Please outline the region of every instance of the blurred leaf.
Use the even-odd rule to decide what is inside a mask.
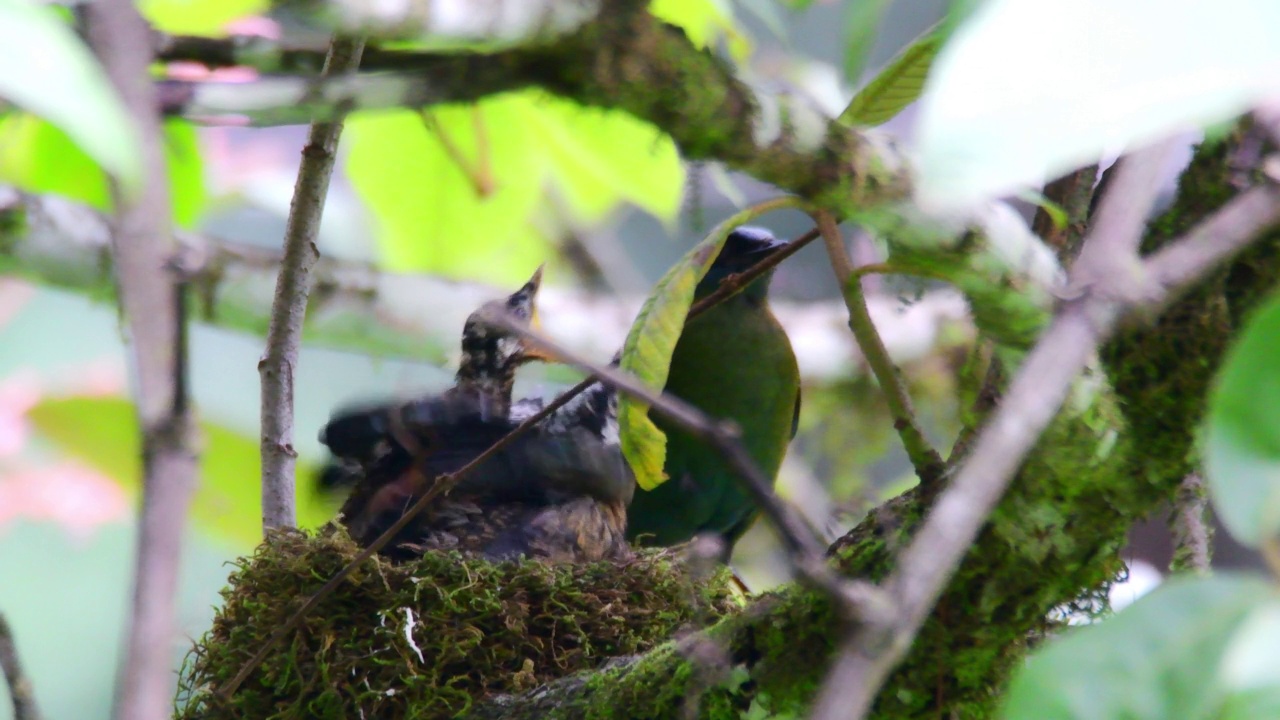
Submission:
[[[1140,146],[1189,125],[1202,125],[1237,115],[1274,92],[1280,71],[1280,4],[1269,0],[1226,0],[1221,4],[1190,0],[1054,0],[988,0],[959,26],[940,54],[923,96],[918,131],[920,182],[916,197],[938,209],[969,206],[1028,183],[1036,183],[1097,159],[1105,148]]]
[[[587,108],[559,98],[546,97],[526,116],[538,138],[538,144],[545,147],[551,158],[550,169],[557,186],[564,192],[577,218],[589,222],[598,222],[621,201],[632,202],[662,220],[669,221],[677,217],[685,184],[684,169],[673,140],[653,126],[624,113]]]
[[[1219,668],[1232,640],[1242,636],[1242,626],[1253,610],[1276,599],[1275,590],[1260,578],[1226,574],[1210,578],[1174,578],[1108,620],[1070,631],[1035,653],[1011,683],[1003,716],[1008,720],[1095,720],[1101,718],[1206,720],[1219,717],[1218,710],[1230,699],[1231,687],[1224,683]]]
[[[893,0],[853,0],[846,5],[845,26],[845,75],[849,82],[856,83],[860,80],[868,59],[872,51],[885,13]]]
[[[488,170],[494,182],[494,193],[480,198],[465,171],[450,157],[437,137],[427,131],[421,118],[415,112],[405,111],[353,115],[346,123],[347,173],[352,183],[379,223],[379,244],[386,267],[393,270],[424,271],[455,277],[467,277],[503,284],[522,282],[553,250],[527,223],[543,195],[542,179],[548,171],[546,151],[534,143],[535,135],[522,117],[528,106],[526,97],[510,94],[487,99],[476,106],[482,114],[490,160]],[[433,114],[454,145],[473,162],[478,158],[471,106],[436,106]]]
[[[704,240],[678,260],[657,283],[646,300],[629,331],[623,347],[620,368],[658,392],[666,385],[671,359],[699,282],[706,274],[729,235],[734,229],[769,211],[799,205],[801,200],[790,197],[782,197],[752,207],[737,213],[715,227]],[[619,404],[619,424],[622,449],[637,478],[639,486],[648,491],[665,482],[666,437],[648,417],[648,405],[624,393]]]
[[[440,106],[432,110],[435,126],[464,161],[452,157],[436,132],[429,132],[420,116],[410,112],[359,114],[347,122],[347,171],[353,185],[377,218],[380,228],[379,240],[386,266],[396,270],[423,271],[500,283],[524,282],[531,270],[556,252],[537,231],[532,219],[545,211],[551,192],[564,199],[569,213],[579,222],[598,222],[621,202],[631,201],[666,221],[677,216],[684,179],[679,157],[671,140],[649,125],[620,113],[584,108],[535,90],[492,97],[474,105]],[[474,175],[483,175],[491,181],[492,191],[482,198]],[[477,139],[477,127],[484,144],[484,154]]]
[[[1205,452],[1205,469],[1216,513],[1237,541],[1254,548],[1280,533],[1280,415],[1275,411],[1280,405],[1280,297],[1273,297],[1253,317],[1228,354],[1210,396]]]
[[[193,520],[202,529],[247,547],[257,544],[261,537],[261,519],[259,445],[257,440],[210,422],[201,422],[200,481],[191,508]],[[138,426],[133,405],[125,399],[116,397],[70,397],[44,400],[29,411],[28,417],[42,435],[135,493],[140,490],[141,458]],[[300,490],[304,483],[300,482],[298,517],[301,527],[314,527],[330,519],[332,512],[312,492]],[[301,461],[298,465],[298,478],[314,478],[315,472]]]
[[[51,9],[27,0],[0,0],[0,96],[61,128],[85,153],[118,178],[126,188],[136,187],[142,178],[135,130],[125,108],[92,54],[68,26]]]
[[[729,51],[733,58],[740,62],[748,57],[752,49],[751,41],[737,26],[731,7],[726,0],[653,0],[649,6],[649,12],[655,17],[682,28],[693,44],[702,47],[711,46],[722,37],[727,41]]]
[[[27,114],[14,114],[0,120],[0,178],[30,192],[55,194],[79,201],[105,211],[111,208],[106,176],[96,163],[60,129],[41,119]],[[183,228],[195,228],[206,202],[202,160],[194,126],[184,121],[173,119],[164,123],[166,155],[175,222]]]
[[[225,26],[230,21],[265,12],[271,4],[265,0],[139,0],[138,9],[155,27],[165,33],[213,36],[223,34]]]
[[[898,53],[880,73],[855,95],[840,117],[841,122],[852,125],[865,126],[876,126],[888,121],[920,97],[935,56],[943,43],[943,36],[939,30],[935,29],[928,32]]]

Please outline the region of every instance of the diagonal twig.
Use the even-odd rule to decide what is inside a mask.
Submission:
[[[470,474],[482,463],[512,443],[600,380],[593,374],[561,394],[539,411],[524,421],[467,464],[453,473],[436,477],[429,488],[401,517],[309,597],[259,648],[252,657],[243,664],[234,677],[215,692],[224,699],[229,698],[275,646],[297,627],[305,617],[322,599],[333,591],[361,564],[379,551],[417,515],[436,499]],[[718,290],[690,309],[689,318],[695,317],[727,299],[817,236],[815,229],[793,242],[799,246],[786,253],[791,244],[771,254],[747,270],[727,278],[721,283],[736,282],[735,289],[722,293]],[[821,564],[821,552],[816,557],[808,564]]]
[[[753,461],[742,444],[740,431],[736,424],[711,418],[695,407],[671,395],[654,392],[635,377],[616,368],[596,364],[578,356],[559,344],[509,318],[495,317],[492,322],[533,342],[563,362],[590,373],[601,382],[645,402],[650,408],[710,446],[721,456],[734,472],[742,488],[746,490],[777,532],[798,575],[813,586],[830,594],[847,616],[857,615],[868,600],[864,586],[842,580],[824,560],[824,546],[793,510],[776,496],[768,479]]]
[[[825,243],[832,266],[849,314],[848,324],[881,388],[903,445],[922,485],[935,485],[941,481],[946,469],[941,456],[929,443],[918,423],[911,400],[872,320],[861,285],[861,276],[854,269],[843,243],[835,218],[827,211],[819,210],[812,213]]]
[[[25,674],[19,657],[11,628],[4,614],[0,612],[0,668],[6,680],[13,709],[14,720],[40,720],[41,716],[35,697],[32,683]]]
[[[889,673],[898,665],[963,557],[1011,481],[1024,457],[1057,413],[1072,382],[1124,314],[1148,312],[1163,305],[1240,250],[1265,229],[1280,221],[1280,191],[1273,185],[1242,193],[1186,234],[1138,265],[1137,279],[1122,265],[1136,246],[1144,218],[1118,207],[1110,221],[1095,224],[1070,279],[1077,295],[1068,298],[1016,374],[1003,401],[980,432],[968,456],[883,585],[895,607],[895,618],[884,624],[868,623],[842,645],[812,713],[816,720],[865,717]],[[1107,192],[1140,208],[1149,207],[1156,190],[1149,164],[1162,162],[1160,155],[1149,153],[1123,167]],[[1119,288],[1108,283],[1127,283]]]
[[[261,383],[260,432],[262,519],[264,529],[292,526],[296,523],[295,502],[295,461],[297,454],[293,447],[294,375],[298,360],[310,286],[311,271],[319,257],[316,243],[335,158],[335,152],[343,125],[341,119],[333,122],[312,124],[303,150],[284,238],[284,253],[279,271],[264,354],[258,365]],[[322,73],[322,77],[348,73],[359,67],[364,40],[334,37]]]

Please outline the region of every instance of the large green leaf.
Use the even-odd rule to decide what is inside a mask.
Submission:
[[[1240,681],[1239,670],[1230,670],[1244,655],[1237,649],[1256,612],[1269,612],[1277,600],[1276,590],[1260,578],[1226,574],[1211,578],[1175,578],[1106,621],[1070,631],[1034,655],[1012,681],[1004,713],[1005,720],[1097,720],[1103,718],[1124,718],[1128,720],[1208,720],[1221,717],[1221,711],[1246,700],[1252,704],[1257,699],[1237,697],[1238,693],[1256,693],[1258,685]],[[1274,656],[1256,659],[1274,668]],[[1271,635],[1271,649],[1280,638]]]
[[[52,193],[80,201],[105,211],[110,209],[110,197],[106,175],[91,157],[74,144],[65,132],[44,120],[28,114],[14,114],[0,120],[0,179],[34,193]],[[164,122],[164,140],[174,219],[182,227],[195,228],[206,201],[202,159],[194,126],[184,121],[173,119]]]
[[[1228,354],[1210,398],[1205,449],[1205,468],[1216,513],[1238,542],[1255,547],[1280,534],[1280,411],[1280,308],[1280,297],[1273,297],[1252,319]]]
[[[267,0],[140,0],[138,6],[141,13],[159,30],[173,34],[198,35],[216,35],[222,33],[227,22],[266,11],[270,4]]]
[[[28,0],[0,0],[0,97],[56,125],[102,167],[117,177],[126,188],[136,187],[141,178],[137,135],[128,113],[92,54],[52,9]]]
[[[737,213],[715,227],[708,236],[673,265],[654,287],[630,329],[623,348],[620,366],[623,371],[633,374],[652,390],[660,391],[666,384],[672,357],[699,282],[706,274],[732,230],[762,214],[779,208],[800,205],[802,201],[796,198],[784,197],[757,205]],[[623,393],[619,406],[620,439],[623,452],[643,489],[650,490],[666,481],[667,477],[663,470],[666,454],[666,437],[647,416],[650,405]]]
[[[1214,3],[1186,0],[991,0],[980,5],[956,30],[940,54],[922,97],[918,130],[919,200],[936,208],[963,207],[1097,160],[1107,148],[1141,146],[1186,126],[1200,126],[1230,118],[1276,92],[1280,68],[1280,4],[1271,0],[1226,0]]]
[[[524,281],[530,270],[554,253],[534,224],[554,198],[563,198],[566,212],[577,222],[598,222],[621,202],[632,202],[667,221],[677,216],[684,173],[672,141],[648,125],[623,114],[586,108],[532,90],[489,98],[473,106],[450,105],[431,109],[437,132],[429,131],[418,113],[405,112],[356,115],[347,124],[347,173],[378,221],[383,261],[392,269],[418,271],[504,283]],[[493,190],[483,197],[477,190],[474,176],[487,173]],[[461,165],[441,141],[441,133],[463,159]]]
[[[928,32],[899,52],[880,73],[855,95],[840,117],[841,122],[852,125],[865,126],[876,126],[888,121],[920,97],[934,59],[944,40],[942,33],[936,28]]]
[[[191,509],[193,519],[201,528],[245,547],[255,545],[261,538],[261,517],[259,444],[257,440],[211,422],[201,422],[200,482]],[[44,400],[29,411],[28,416],[42,435],[134,492],[140,490],[141,456],[138,426],[133,406],[125,399],[114,397],[69,397]],[[317,494],[301,489],[298,493],[298,518],[301,526],[314,527],[330,519],[333,511],[317,498]],[[312,478],[316,474],[301,462],[298,467],[298,478]]]

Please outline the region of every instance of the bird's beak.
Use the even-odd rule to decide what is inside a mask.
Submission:
[[[530,308],[530,315],[529,328],[540,333],[543,328],[537,302],[537,295],[539,291],[545,266],[545,262],[537,268],[528,282],[522,287],[520,292],[528,296]],[[528,361],[538,360],[550,363],[559,362],[558,358],[529,340],[525,340],[522,344],[522,357]]]

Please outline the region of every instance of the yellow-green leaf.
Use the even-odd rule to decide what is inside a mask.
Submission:
[[[200,423],[200,482],[190,511],[196,524],[222,538],[247,548],[261,539],[261,509],[259,445],[258,440],[208,421]],[[139,492],[142,468],[138,425],[133,405],[123,398],[79,396],[44,400],[28,412],[28,417],[42,435],[76,457],[119,482],[132,493]],[[300,526],[315,527],[331,518],[333,510],[315,499],[316,493],[298,492],[298,515]],[[316,474],[303,463],[298,463],[298,478],[312,478]]]
[[[841,122],[852,125],[865,126],[876,126],[888,121],[920,97],[932,63],[945,38],[939,29],[934,28],[901,51],[879,74],[857,93],[840,117]]]
[[[684,184],[683,169],[672,140],[651,126],[619,112],[596,110],[532,90],[489,98],[475,104],[432,107],[430,128],[416,112],[358,114],[347,123],[347,174],[377,220],[383,262],[394,270],[419,271],[503,283],[522,282],[531,268],[555,255],[538,227],[555,199],[571,221],[588,224],[600,222],[622,202],[632,202],[668,222],[677,216]]]
[[[347,147],[346,171],[354,187],[375,216],[379,230],[378,239],[384,265],[394,270],[422,271],[499,283],[520,282],[527,278],[528,269],[546,261],[552,250],[528,222],[543,196],[543,179],[547,173],[547,155],[524,119],[528,98],[510,94],[488,99],[474,106],[440,106],[432,109],[438,128],[469,164],[467,172],[450,156],[437,134],[429,132],[420,115],[409,111],[355,115],[346,122],[344,143]],[[470,172],[487,172],[493,180],[493,192],[483,197],[477,193]],[[481,165],[476,130],[479,126],[487,148],[488,164]]]
[[[630,329],[624,344],[620,366],[623,371],[633,374],[652,390],[659,391],[666,385],[672,356],[681,333],[698,284],[714,262],[730,233],[736,228],[769,211],[802,204],[798,198],[784,197],[758,204],[735,214],[715,227],[707,237],[684,256],[657,282]],[[619,406],[620,439],[623,452],[643,489],[650,490],[665,482],[666,437],[648,417],[649,405],[623,393]]]
[[[159,30],[173,34],[200,35],[216,35],[222,33],[226,24],[230,21],[264,12],[269,6],[268,0],[140,0],[138,6],[141,13]]]
[[[54,10],[30,0],[0,0],[0,97],[56,125],[82,150],[113,175],[127,188],[135,188],[140,181],[142,172],[137,149],[138,137],[127,111],[91,52]]]
[[[0,179],[33,193],[52,193],[76,200],[105,211],[110,211],[110,198],[106,175],[93,158],[79,148],[65,132],[52,124],[32,115],[20,113],[0,119]],[[172,118],[164,123],[164,138],[174,220],[180,227],[193,228],[197,224],[207,199],[203,175],[203,163],[195,130],[192,124]]]

